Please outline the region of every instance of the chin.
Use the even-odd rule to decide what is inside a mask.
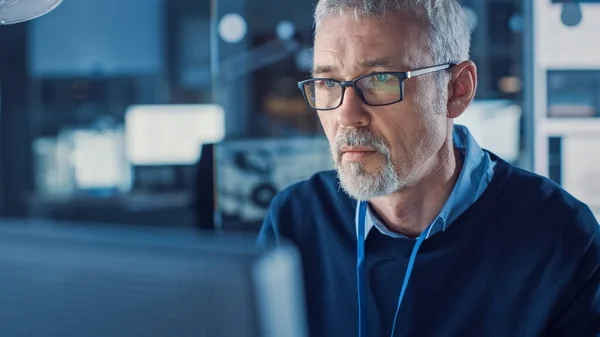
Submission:
[[[384,169],[384,165],[381,163],[364,163],[353,161],[342,161],[336,168],[349,174],[357,176],[375,176],[381,174]]]
[[[340,185],[345,192],[352,197],[358,200],[367,200],[392,194],[398,190],[401,184],[395,171],[389,166],[385,166],[378,168],[372,168],[368,171],[362,164],[354,163],[348,163],[338,166],[337,171]]]

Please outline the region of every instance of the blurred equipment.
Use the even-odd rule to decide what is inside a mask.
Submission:
[[[55,9],[63,0],[0,0],[0,25],[4,25],[18,23],[30,20],[41,16]]]
[[[195,167],[203,155],[202,148],[204,144],[212,144],[220,142],[224,138],[225,130],[224,110],[218,105],[208,104],[196,104],[192,105],[140,105],[132,106],[127,110],[125,118],[125,132],[127,161],[132,165],[132,191],[178,191],[190,189],[194,182],[196,171]]]
[[[4,271],[0,283],[0,330],[3,337],[29,336],[64,337],[86,336],[91,337],[191,336],[216,337],[226,336],[247,337],[307,337],[300,262],[298,252],[288,245],[257,250],[254,246],[255,238],[228,234],[202,234],[190,231],[86,224],[82,225],[33,221],[0,221],[0,270]]]
[[[55,198],[68,197],[76,195],[97,196],[103,196],[114,195],[129,188],[131,183],[128,164],[125,159],[123,130],[120,126],[113,128],[99,128],[95,129],[73,128],[65,128],[61,130],[57,137],[48,137],[36,139],[33,144],[36,168],[35,175],[36,186],[40,197]]]
[[[215,228],[215,187],[214,144],[204,144],[202,147],[202,156],[195,168],[194,190],[192,207],[195,212],[196,218],[196,226],[201,229],[207,229],[211,230]]]
[[[216,226],[227,229],[250,230],[257,230],[265,216],[271,201],[278,191],[294,183],[308,178],[319,171],[333,169],[333,162],[329,149],[329,143],[325,137],[296,137],[285,139],[256,139],[228,140],[216,146],[217,172],[217,208],[220,218]]]

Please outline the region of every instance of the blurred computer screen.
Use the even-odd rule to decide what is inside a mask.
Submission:
[[[0,268],[3,276],[0,280],[0,335],[4,337],[30,336],[63,337],[78,336],[99,337],[174,336],[305,337],[306,331],[299,258],[292,246],[260,250],[255,249],[253,238],[230,234],[201,234],[179,230],[137,228],[102,225],[56,223],[44,221],[5,221],[0,222]]]

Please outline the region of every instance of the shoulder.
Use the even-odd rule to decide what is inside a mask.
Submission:
[[[546,214],[546,217],[552,217],[560,215],[575,217],[585,217],[592,214],[588,206],[567,191],[562,187],[553,181],[547,178],[520,168],[512,166],[512,173],[509,177],[508,183],[509,193],[514,197],[517,202],[521,203],[529,209],[531,213],[541,213]],[[521,210],[527,211],[525,208]]]
[[[349,197],[341,188],[335,171],[323,171],[315,174],[308,179],[289,186],[278,193],[272,201],[267,217],[274,231],[289,237],[302,237],[306,235],[315,234],[315,231],[323,230],[321,226],[346,226],[353,223],[356,201]]]
[[[559,185],[550,179],[514,166],[497,158],[497,166],[500,171],[505,170],[506,174],[500,174],[500,180],[504,187],[498,190],[497,200],[507,214],[503,216],[511,217],[518,229],[530,229],[541,234],[545,232],[557,235],[562,235],[564,239],[574,243],[579,242],[583,244],[590,243],[600,230],[600,226],[590,208]]]
[[[308,179],[293,184],[285,188],[278,193],[273,200],[273,206],[283,206],[292,202],[304,200],[313,200],[315,197],[336,194],[338,192],[339,186],[338,180],[335,171],[322,171],[315,174]]]
[[[340,203],[345,206],[352,204],[352,200],[346,193],[342,191],[335,171],[322,171],[315,174],[306,180],[298,182],[284,189],[276,195],[271,204],[271,212],[288,212],[304,214],[319,208],[313,206],[329,206],[332,208],[338,208]]]

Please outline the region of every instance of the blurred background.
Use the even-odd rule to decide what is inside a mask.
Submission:
[[[312,12],[316,1],[234,0],[65,0],[55,11],[30,22],[0,27],[0,217],[37,218],[84,222],[257,231],[273,196],[284,187],[319,170],[333,168],[328,146],[315,113],[307,108],[295,83],[309,77],[313,29]],[[591,1],[519,0],[463,0],[472,33],[472,58],[478,66],[480,82],[475,102],[457,123],[468,125],[482,146],[519,166],[549,177],[600,213],[600,51],[597,35],[600,31],[600,5]]]

